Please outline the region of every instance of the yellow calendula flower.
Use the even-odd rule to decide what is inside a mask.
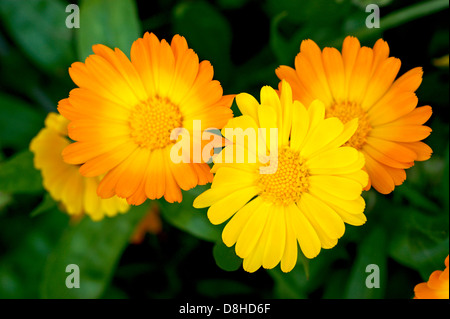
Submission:
[[[446,267],[444,271],[438,270],[434,271],[430,276],[428,281],[419,284],[415,286],[414,291],[415,295],[414,299],[449,299],[449,256],[447,256],[445,260],[445,267]]]
[[[189,48],[184,37],[175,34],[170,44],[164,39],[160,41],[154,34],[145,33],[143,37],[135,41],[131,48],[131,60],[119,49],[113,50],[103,45],[93,45],[94,54],[88,57],[84,63],[79,62],[73,63],[69,70],[71,78],[79,86],[70,92],[69,98],[61,100],[57,109],[70,121],[68,128],[70,138],[76,142],[64,149],[63,156],[68,163],[81,165],[80,172],[85,176],[98,176],[106,173],[99,186],[98,193],[102,198],[108,198],[114,195],[127,199],[129,204],[139,205],[148,198],[155,199],[163,197],[169,202],[180,202],[182,198],[181,189],[186,190],[212,181],[212,175],[206,162],[188,162],[174,163],[171,159],[171,149],[176,141],[171,139],[171,132],[175,129],[184,129],[193,135],[195,119],[201,121],[201,131],[211,127],[221,129],[232,116],[231,105],[234,96],[223,96],[223,91],[219,82],[213,79],[213,68],[208,61],[199,62],[197,54]]]
[[[430,118],[432,111],[430,106],[417,107],[418,99],[415,93],[422,81],[422,68],[414,68],[396,79],[401,63],[399,59],[389,56],[389,45],[381,39],[377,41],[373,48],[362,47],[355,37],[348,37],[343,42],[342,53],[334,48],[326,48],[322,50],[311,40],[306,40],[301,43],[300,52],[295,59],[295,69],[287,66],[281,66],[275,71],[278,77],[291,83],[294,98],[308,106],[315,98],[324,101],[326,108],[326,117],[337,117],[345,123],[355,118],[359,118],[359,127],[347,144],[360,150],[365,156],[365,169],[369,175],[371,185],[379,192],[385,194],[392,192],[396,186],[401,185],[406,178],[406,169],[414,165],[414,161],[423,161],[430,158],[432,151],[430,147],[421,141],[431,133],[430,127],[422,125]]]
[[[100,181],[99,177],[84,178],[78,171],[79,167],[64,162],[61,154],[62,150],[71,143],[67,137],[67,130],[68,120],[56,113],[49,113],[45,121],[45,126],[30,143],[30,149],[34,154],[34,164],[36,168],[40,170],[42,175],[44,188],[48,191],[54,200],[60,202],[69,215],[75,215],[87,214],[94,220],[100,220],[105,216],[113,216],[128,211],[129,207],[125,200],[115,197],[108,199],[102,199],[97,195],[96,190]]]
[[[213,171],[215,175],[211,188],[197,197],[193,205],[198,208],[208,207],[208,218],[214,225],[228,221],[222,233],[223,242],[230,247],[234,245],[237,255],[244,259],[243,266],[246,271],[253,272],[262,267],[269,269],[281,262],[281,270],[288,273],[296,264],[298,253],[298,243],[304,255],[309,258],[317,256],[322,248],[333,248],[345,231],[345,224],[362,225],[367,220],[364,214],[365,204],[361,194],[368,181],[367,173],[363,171],[364,156],[353,147],[343,146],[357,130],[357,118],[344,124],[337,118],[325,118],[325,105],[319,101],[313,101],[307,109],[300,101],[293,101],[291,87],[286,81],[282,81],[280,97],[272,87],[265,86],[261,90],[261,104],[249,94],[243,93],[236,96],[236,102],[243,115],[229,121],[221,133],[233,144],[227,146],[215,157]],[[248,136],[265,128],[266,132],[258,135],[257,144],[229,139],[227,129],[244,130]],[[237,161],[241,150],[248,151],[244,155],[244,161]],[[255,163],[251,160],[254,153],[258,154]],[[271,131],[270,127],[276,132],[274,141]]]

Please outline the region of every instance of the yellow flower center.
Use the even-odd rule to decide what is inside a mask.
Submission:
[[[286,205],[297,202],[303,193],[308,191],[309,184],[308,179],[309,175],[308,171],[300,154],[286,147],[281,147],[278,152],[278,158],[272,158],[270,164],[273,168],[268,171],[269,174],[261,174],[259,181],[259,185],[262,191],[261,195],[274,203]]]
[[[141,147],[150,149],[150,150],[162,148],[175,141],[170,140],[170,136],[173,129],[181,127],[182,123],[182,115],[177,105],[173,104],[168,98],[163,98],[156,96],[140,103],[135,106],[131,113],[129,120],[131,131],[131,136],[135,143]]]
[[[351,102],[345,101],[346,102],[336,103],[326,110],[326,118],[335,117],[340,119],[344,124],[353,119],[358,117],[358,127],[355,133],[345,145],[353,147],[357,149],[361,149],[366,142],[366,139],[369,133],[372,128],[369,122],[367,113],[361,108],[359,104]]]

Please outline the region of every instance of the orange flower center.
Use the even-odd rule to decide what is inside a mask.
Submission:
[[[136,105],[132,111],[129,120],[131,131],[131,136],[135,143],[141,147],[151,149],[149,150],[163,148],[171,143],[175,143],[169,138],[173,129],[181,127],[182,123],[182,115],[177,105],[173,104],[168,98],[162,98],[157,96],[151,98]]]
[[[278,150],[278,157],[271,158],[270,166],[267,166],[268,170],[264,172],[269,174],[261,174],[259,181],[259,185],[261,189],[261,195],[274,203],[286,205],[297,202],[303,193],[307,191],[309,187],[308,176],[309,178],[309,173],[300,154],[286,147],[283,147]]]
[[[326,118],[336,117],[340,119],[344,124],[353,119],[358,117],[358,127],[355,133],[345,145],[353,147],[357,149],[361,149],[366,142],[366,139],[369,133],[372,128],[369,122],[367,113],[361,108],[359,104],[351,102],[345,101],[346,102],[336,103],[326,110]]]

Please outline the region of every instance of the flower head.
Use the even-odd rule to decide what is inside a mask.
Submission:
[[[215,175],[211,188],[196,198],[193,205],[198,208],[209,206],[208,217],[213,224],[220,224],[230,219],[222,232],[223,242],[230,247],[234,245],[237,255],[244,259],[243,268],[252,273],[262,266],[271,269],[281,262],[281,269],[287,273],[295,266],[298,254],[298,243],[305,257],[312,258],[319,254],[321,248],[333,248],[345,231],[345,224],[362,225],[366,220],[364,213],[365,203],[360,193],[368,181],[368,176],[362,169],[364,165],[364,156],[353,147],[342,146],[354,133],[357,127],[357,118],[344,124],[337,118],[325,118],[325,107],[321,101],[313,101],[307,110],[301,102],[293,101],[291,87],[286,81],[282,81],[281,97],[270,87],[266,86],[261,89],[261,103],[247,93],[237,95],[236,102],[243,115],[230,120],[222,131],[227,139],[227,129],[243,129],[250,136],[251,131],[257,132],[261,129],[275,128],[276,135],[258,134],[258,142],[232,141],[214,159],[213,171]],[[230,157],[236,158],[239,151],[245,150],[244,162],[226,161],[227,153],[231,148]],[[256,161],[252,163],[251,154],[258,154]]]
[[[64,160],[72,164],[81,164],[80,171],[84,176],[98,176],[106,173],[99,186],[98,192],[101,197],[108,198],[114,195],[127,199],[128,203],[138,205],[148,198],[153,199],[164,197],[169,202],[182,201],[181,189],[186,190],[212,181],[212,176],[208,165],[203,162],[198,163],[186,162],[175,164],[170,157],[170,149],[176,141],[171,140],[171,133],[174,129],[183,128],[192,133],[194,129],[192,120],[200,120],[202,130],[212,127],[220,128],[232,117],[231,104],[234,96],[224,96],[219,82],[213,79],[213,68],[208,61],[200,62],[195,52],[189,48],[184,37],[175,34],[170,44],[164,40],[159,41],[155,35],[147,33],[143,37],[134,42],[131,49],[131,62],[120,49],[112,50],[102,45],[93,45],[94,54],[88,57],[84,63],[79,62],[73,63],[69,71],[71,78],[79,86],[70,92],[69,98],[61,100],[57,109],[70,121],[68,129],[70,138],[77,141],[63,150]]]
[[[30,149],[34,154],[34,164],[36,168],[40,170],[43,178],[43,184],[54,200],[59,201],[70,215],[80,215],[84,213],[88,215],[94,220],[99,220],[105,216],[113,216],[119,213],[123,213],[127,211],[129,207],[125,200],[115,197],[108,199],[102,199],[97,195],[96,190],[100,181],[100,177],[83,177],[78,170],[78,166],[70,164],[64,162],[61,154],[62,150],[71,143],[67,137],[67,127],[68,121],[61,115],[54,113],[49,113],[45,121],[45,126],[31,142]]]
[[[275,71],[278,77],[291,83],[294,98],[306,105],[319,98],[326,105],[326,117],[337,117],[345,123],[355,118],[359,118],[359,126],[347,145],[357,148],[364,154],[366,162],[365,169],[369,175],[371,185],[381,193],[386,194],[391,192],[406,179],[405,169],[414,165],[414,161],[423,161],[430,158],[432,151],[423,141],[430,133],[432,129],[423,125],[433,113],[430,106],[416,107],[419,102],[415,93],[422,80],[422,68],[414,68],[395,80],[400,68],[401,60],[389,56],[389,48],[387,43],[381,39],[377,41],[373,48],[361,47],[359,41],[353,37],[347,37],[343,44],[342,53],[334,48],[326,48],[322,51],[312,40],[304,40],[300,47],[300,52],[295,59],[295,69],[282,65]]]
[[[414,299],[449,299],[449,256],[447,256],[445,260],[445,265],[446,267],[444,271],[438,270],[434,271],[430,276],[428,281],[416,285],[414,289],[415,295]]]

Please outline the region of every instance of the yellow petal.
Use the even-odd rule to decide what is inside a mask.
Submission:
[[[357,150],[351,147],[340,147],[340,148],[318,153],[319,154],[307,160],[306,164],[309,170],[310,174],[322,174],[324,173],[337,174],[336,169],[347,167],[357,161],[359,157],[359,154]]]
[[[333,141],[343,132],[344,126],[340,120],[336,118],[329,118],[320,122],[313,131],[308,137],[303,147],[300,152],[301,155],[305,157],[309,157],[314,155],[314,153],[320,150]]]
[[[353,136],[356,131],[358,127],[358,119],[356,118],[344,124],[344,127],[342,133],[334,140],[321,149],[321,151],[323,151],[339,147],[346,143]]]
[[[273,128],[278,129],[278,141],[279,139],[279,129],[277,125],[278,117],[278,116],[282,114],[277,114],[277,112],[271,106],[265,105],[261,105],[258,110],[258,112],[260,127],[266,129],[266,134],[262,136],[266,142],[266,146],[269,151],[271,142],[270,144],[271,139],[275,138],[272,133],[270,129]]]
[[[314,214],[314,212],[310,212],[308,208],[304,205],[304,201],[301,201],[297,203],[298,208],[303,212],[304,212],[305,216],[309,222],[310,222],[316,233],[318,238],[319,238],[320,246],[323,248],[328,249],[333,247],[337,244],[338,238],[335,238],[331,236],[325,231],[317,221],[312,214]]]
[[[218,170],[214,178],[211,188],[213,189],[217,187],[228,187],[234,190],[239,188],[246,187],[254,185],[257,180],[260,177],[256,174],[249,173],[232,167],[223,167],[219,170]]]
[[[325,106],[322,101],[316,99],[310,104],[308,108],[309,120],[309,129],[310,133],[314,131],[318,124],[322,122],[325,117]]]
[[[308,219],[313,219],[328,236],[332,238],[341,238],[345,231],[345,226],[341,218],[335,211],[322,201],[314,196],[310,195],[308,192],[302,195],[301,201],[306,209],[304,214],[307,214]]]
[[[261,105],[266,105],[271,107],[279,117],[277,123],[278,127],[281,127],[281,119],[282,111],[280,99],[278,95],[274,89],[272,87],[268,86],[263,86],[260,92],[260,95]],[[265,126],[264,126],[261,122],[261,127],[267,127]]]
[[[358,215],[364,212],[365,206],[365,201],[361,196],[354,200],[346,200],[333,196],[328,193],[324,193],[318,192],[314,189],[310,192],[314,197],[319,198],[328,204],[331,208],[338,208],[342,211],[344,211],[349,214]]]
[[[251,156],[258,154],[258,139],[261,138],[261,145],[265,145],[263,142],[263,136],[260,136],[259,132],[259,128],[253,117],[248,115],[244,115],[234,118],[230,119],[226,125],[222,130],[222,134],[229,142],[233,143],[242,148],[241,150],[245,153],[248,151],[252,152]],[[265,155],[265,147],[263,151]],[[236,147],[236,151],[238,150]]]
[[[285,249],[281,261],[281,270],[284,272],[288,272],[292,270],[296,264],[297,261],[298,249],[297,239],[292,224],[288,222],[288,214],[287,208],[283,206],[286,222],[285,220],[286,234],[286,240]]]
[[[252,199],[261,189],[257,186],[252,186],[250,187],[244,188],[234,192],[226,197],[213,204],[209,209],[207,214],[209,219],[212,224],[217,225],[222,223],[228,219]]]
[[[99,210],[100,203],[100,199],[96,191],[98,184],[98,183],[95,178],[84,178],[84,196],[83,200],[84,204],[84,208],[85,210],[89,215],[94,214]]]
[[[315,230],[302,211],[294,204],[293,204],[286,207],[286,221],[287,225],[292,225],[292,229],[296,237],[302,251],[304,255],[308,258],[312,258],[316,257],[319,253],[321,249],[321,244],[318,236]]]
[[[222,235],[222,239],[225,244],[229,247],[234,245],[238,239],[244,227],[247,223],[249,219],[259,208],[262,205],[263,201],[261,197],[257,197],[251,201],[237,212],[231,219],[224,228]]]
[[[271,205],[264,201],[252,215],[242,230],[236,243],[236,254],[242,258],[246,258],[250,254],[257,244],[262,233],[268,218],[269,214],[269,209]]]
[[[258,110],[259,104],[257,100],[251,95],[247,93],[241,93],[236,96],[236,103],[239,109],[243,115],[247,115],[253,118],[256,123],[258,124]]]
[[[269,233],[268,229],[271,224],[272,214],[272,207],[270,210],[267,223],[266,223],[259,239],[255,247],[245,259],[244,257],[243,266],[244,270],[251,273],[259,269],[263,263],[264,252],[267,245],[270,244],[269,239]]]
[[[314,190],[315,191],[328,193],[340,198],[348,200],[354,200],[359,197],[362,191],[362,188],[361,184],[353,180],[339,176],[314,175],[309,177],[310,187],[310,191]],[[317,190],[314,189],[317,188]]]
[[[309,117],[308,112],[304,106],[298,101],[294,101],[292,108],[293,108],[292,121],[291,137],[290,142],[290,146],[293,150],[298,151],[302,148],[309,129]]]
[[[267,234],[268,237],[263,256],[262,264],[265,269],[271,269],[275,267],[280,261],[282,257],[285,250],[286,238],[286,223],[285,218],[284,209],[281,207],[274,206],[271,212],[272,217],[268,225]]]
[[[281,135],[280,143],[279,147],[280,146],[288,144],[291,131],[293,112],[293,105],[292,94],[292,90],[289,84],[285,80],[281,80],[281,95],[280,100],[282,108],[283,113],[282,114],[282,121],[281,126],[278,127],[282,130],[278,133]]]

